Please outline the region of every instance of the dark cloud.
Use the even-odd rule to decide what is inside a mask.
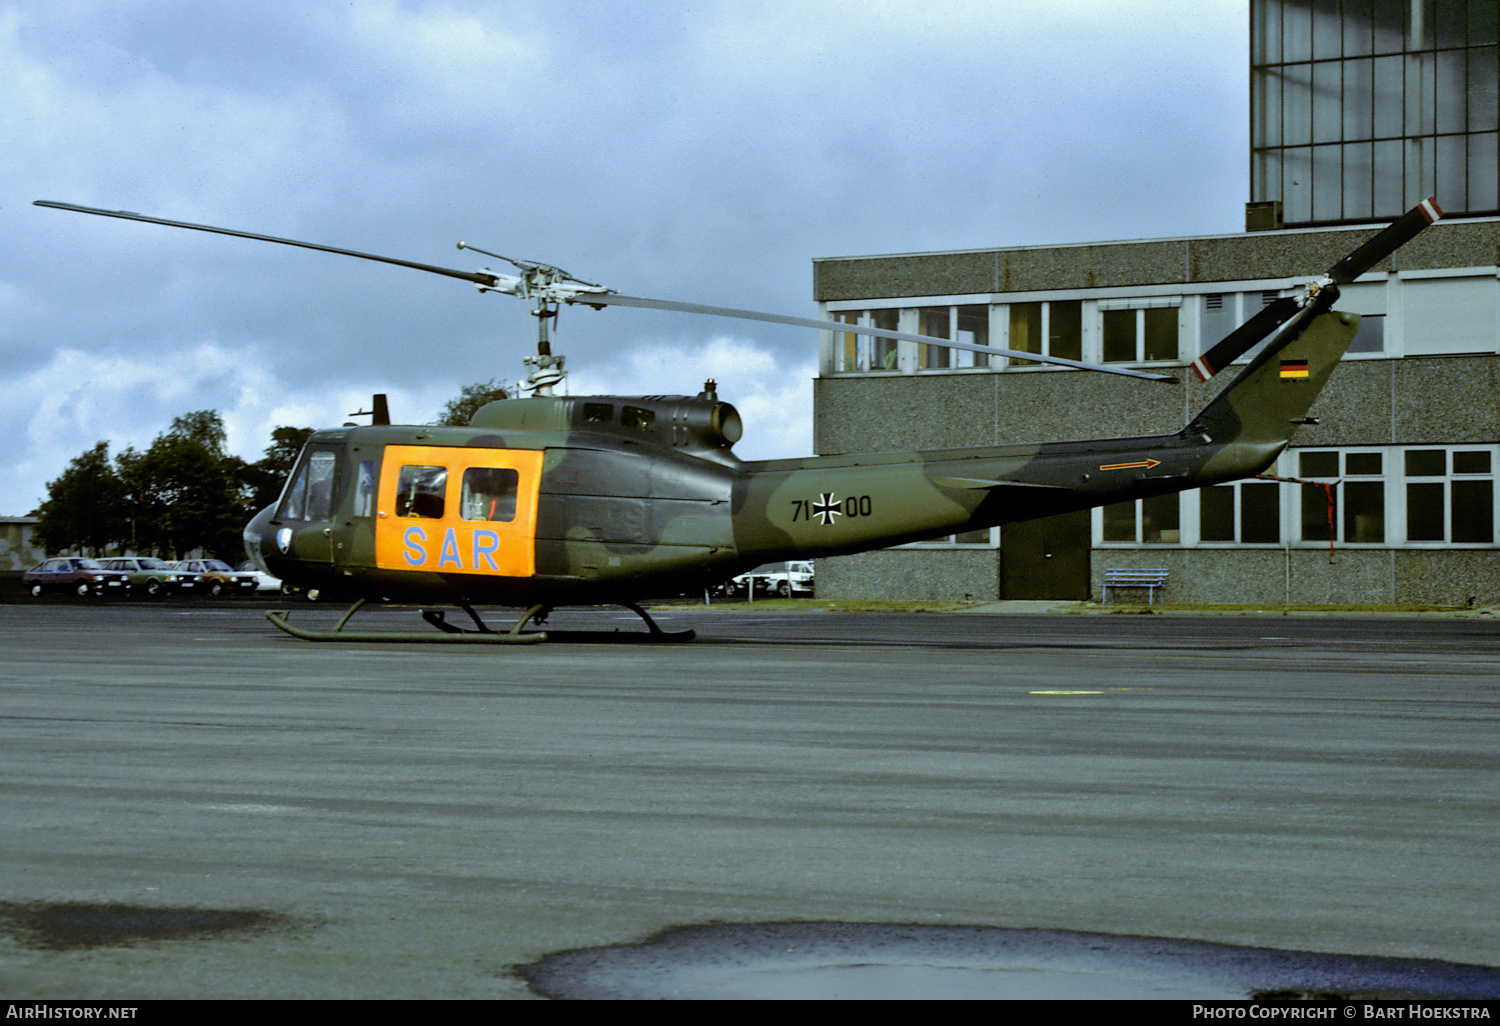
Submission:
[[[140,446],[186,409],[224,408],[236,449],[257,456],[273,423],[339,420],[369,390],[401,391],[423,421],[464,382],[518,376],[531,327],[521,305],[442,278],[315,253],[33,208],[36,197],[129,209],[465,268],[493,262],[453,248],[460,237],[494,251],[545,260],[628,293],[809,315],[811,260],[818,256],[1129,238],[1236,230],[1245,196],[1245,3],[1221,0],[1184,10],[1164,3],[805,3],[382,2],[281,4],[51,1],[13,5],[0,15],[0,53],[14,76],[0,102],[8,139],[0,206],[9,244],[0,255],[1,427],[27,455],[0,461],[0,488],[23,513],[71,457],[102,437]],[[560,343],[579,372],[641,352],[754,351],[755,395],[785,394],[774,373],[806,375],[814,339],[806,331],[617,309],[565,313]]]

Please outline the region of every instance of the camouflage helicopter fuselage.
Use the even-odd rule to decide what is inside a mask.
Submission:
[[[739,434],[738,414],[714,396],[550,397],[499,401],[482,408],[468,428],[373,426],[320,431],[310,439],[279,503],[259,513],[245,530],[248,551],[268,572],[296,585],[372,598],[523,606],[626,602],[710,586],[763,562],[851,553],[1234,480],[1264,471],[1288,443],[1358,328],[1358,317],[1325,311],[1273,341],[1181,431],[1167,435],[743,462],[730,451]]]

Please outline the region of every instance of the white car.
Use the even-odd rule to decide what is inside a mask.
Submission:
[[[256,593],[275,592],[286,594],[291,594],[290,586],[285,586],[281,580],[266,573],[258,568],[253,560],[246,560],[236,568],[237,572],[243,574],[247,573],[256,576]]]
[[[811,561],[797,560],[780,563],[765,564],[732,579],[731,585],[734,593],[743,593],[753,599],[756,593],[766,593],[788,598],[801,595],[811,596],[814,591],[814,572]]]

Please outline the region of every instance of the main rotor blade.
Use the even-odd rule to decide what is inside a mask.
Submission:
[[[851,333],[912,342],[1036,362],[1046,363],[1146,380],[1174,383],[1180,380],[1172,376],[1090,363],[1043,355],[841,322],[775,314],[739,309],[612,294],[591,294],[569,298],[567,302],[598,307],[609,305],[630,306],[751,320]]]
[[[1199,380],[1206,381],[1252,348],[1292,317],[1305,305],[1327,310],[1337,297],[1337,285],[1350,283],[1444,215],[1433,198],[1428,197],[1330,268],[1326,275],[1334,288],[1323,287],[1326,294],[1307,303],[1296,297],[1281,297],[1234,330],[1191,364]]]
[[[493,288],[498,282],[497,276],[481,272],[472,272],[446,268],[314,243],[223,228],[152,217],[132,212],[106,210],[53,201],[38,200],[33,203],[38,206],[157,224],[287,245],[343,255],[415,269],[459,279]]]

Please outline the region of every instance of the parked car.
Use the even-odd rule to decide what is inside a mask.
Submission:
[[[196,591],[216,596],[227,594],[251,594],[256,590],[258,583],[255,574],[237,571],[224,561],[216,559],[179,560],[175,567],[192,575],[194,580],[193,587]]]
[[[46,560],[22,574],[23,584],[34,597],[40,597],[47,590],[68,591],[81,596],[123,595],[128,587],[126,573],[106,569],[98,560],[82,557],[58,557]]]
[[[294,592],[291,586],[261,570],[257,567],[253,560],[246,560],[235,569],[240,573],[249,573],[256,576],[256,592],[278,592],[289,596]]]
[[[150,597],[160,597],[189,590],[195,582],[195,575],[174,569],[167,561],[154,557],[127,556],[104,559],[99,561],[106,569],[125,572],[129,590],[143,593]]]
[[[733,593],[746,595],[753,598],[755,594],[772,594],[783,597],[810,596],[814,591],[814,571],[812,562],[800,560],[765,564],[734,578],[730,582]]]

